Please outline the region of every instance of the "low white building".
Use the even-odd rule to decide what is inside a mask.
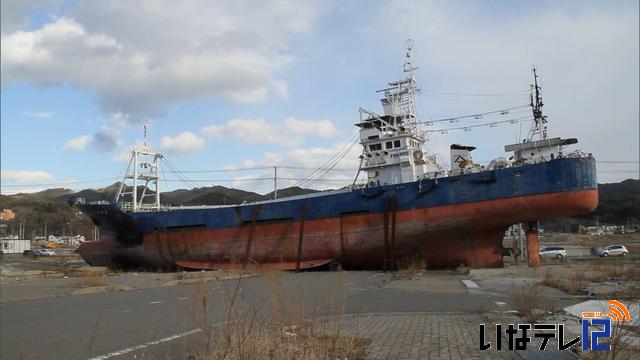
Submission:
[[[59,236],[51,235],[48,237],[48,241],[53,243],[65,245],[78,245],[83,242],[85,241],[85,237],[83,235],[67,236]]]
[[[30,240],[23,239],[19,239],[16,237],[9,237],[5,238],[0,238],[0,249],[3,254],[14,254],[21,253],[26,250],[30,250]]]

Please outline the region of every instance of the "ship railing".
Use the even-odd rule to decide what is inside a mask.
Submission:
[[[148,204],[142,203],[144,204],[137,204],[136,209],[136,211],[154,211],[167,210],[169,207],[165,205]],[[122,211],[126,212],[130,212],[134,210],[133,206],[134,204],[130,202],[119,202],[118,205]]]

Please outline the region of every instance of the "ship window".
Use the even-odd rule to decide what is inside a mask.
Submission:
[[[394,147],[400,147],[401,145],[401,144],[400,140],[395,140],[394,143]]]
[[[392,142],[386,142],[386,149],[391,149],[393,147],[392,144],[393,146]]]
[[[382,144],[380,143],[376,143],[378,144],[371,144],[369,147],[371,152],[372,151],[382,150]]]

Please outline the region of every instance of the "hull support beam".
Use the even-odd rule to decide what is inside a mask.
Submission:
[[[537,222],[529,222],[526,234],[527,250],[527,262],[529,267],[535,267],[539,266],[540,262],[539,249],[539,242],[538,233]]]

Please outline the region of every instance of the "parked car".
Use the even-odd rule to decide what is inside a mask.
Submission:
[[[53,250],[45,249],[37,249],[32,252],[37,256],[54,256],[56,255],[54,251]]]
[[[26,257],[27,256],[31,256],[31,257],[35,256],[35,255],[34,251],[30,250],[24,250],[22,253],[22,255]]]
[[[561,259],[565,257],[566,255],[566,250],[562,247],[545,247],[545,248],[540,249],[539,254],[541,258],[556,258]]]
[[[596,249],[596,253],[597,255],[602,257],[613,256],[624,256],[628,255],[629,252],[625,246],[621,245],[610,245],[605,247]]]

